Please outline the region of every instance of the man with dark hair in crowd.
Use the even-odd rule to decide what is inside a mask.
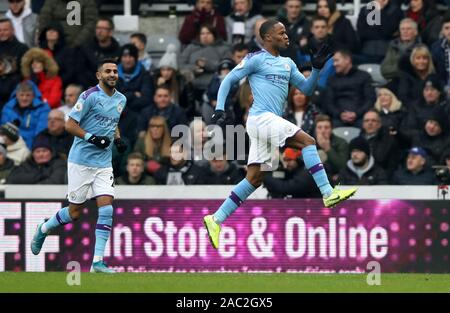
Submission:
[[[226,149],[224,146],[222,155],[213,157],[213,159],[209,161],[209,167],[207,170],[205,177],[205,184],[212,185],[232,185],[236,184],[241,181],[244,177],[235,164],[229,162],[226,158]]]
[[[149,73],[144,68],[138,60],[138,49],[132,44],[126,44],[121,49],[120,56],[120,62],[118,69],[119,79],[117,85],[117,89],[127,97],[127,104],[120,120],[119,125],[121,133],[125,137],[134,145],[138,133],[136,127],[139,116],[143,109],[152,105],[153,89],[153,83]]]
[[[0,18],[0,52],[3,56],[7,56],[15,58],[16,62],[16,66],[19,67],[21,63],[22,56],[25,54],[28,49],[26,45],[20,42],[15,35],[15,31],[11,20],[6,18]]]
[[[217,32],[218,37],[222,38],[225,42],[227,39],[226,26],[224,17],[214,9],[214,4],[213,0],[196,0],[195,8],[193,10],[185,19],[179,33],[179,39],[182,44],[187,45],[191,43],[195,38],[199,31],[201,25],[208,23],[214,26]]]
[[[312,177],[307,170],[301,157],[301,151],[290,148],[286,148],[282,155],[282,168],[269,174],[264,176],[263,183],[267,189],[271,198],[283,198],[287,197],[300,198],[320,198],[321,194]]]
[[[9,56],[0,55],[0,111],[9,99],[13,91],[16,87],[20,80],[20,75],[17,71],[16,62],[15,57]]]
[[[383,168],[389,177],[396,169],[399,162],[399,150],[397,141],[394,136],[391,136],[388,129],[382,126],[381,118],[379,112],[373,109],[372,109],[364,114],[362,130],[361,134],[368,142],[376,164]]]
[[[249,48],[246,44],[242,43],[238,43],[233,46],[231,50],[232,55],[231,58],[234,62],[235,64],[239,64],[242,60],[249,52]]]
[[[7,180],[7,184],[64,184],[66,180],[66,162],[57,155],[53,153],[49,140],[44,137],[42,137],[37,140],[35,140],[33,144],[31,157],[21,165],[13,169]]]
[[[50,23],[55,22],[59,22],[64,28],[66,43],[72,48],[78,47],[88,42],[94,32],[98,13],[95,1],[89,0],[77,0],[81,12],[79,12],[80,19],[79,23],[68,23],[68,3],[72,0],[46,0],[44,5],[41,10],[39,16],[39,27],[40,29],[39,33]]]
[[[423,148],[419,147],[414,147],[409,150],[406,162],[406,166],[399,169],[395,172],[392,179],[392,183],[396,185],[431,185],[436,184],[436,178],[434,173],[427,165],[427,153]]]
[[[53,151],[58,154],[63,158],[67,158],[68,154],[73,142],[73,136],[65,130],[65,116],[63,112],[58,109],[54,109],[48,114],[48,119],[47,128],[38,134],[37,138],[42,137],[47,138]]]
[[[348,160],[346,167],[341,170],[338,177],[338,181],[342,184],[347,185],[380,185],[387,184],[388,180],[385,171],[380,166],[376,164],[374,158],[371,154],[369,143],[362,137],[356,137],[349,143],[350,156],[350,160]]]
[[[187,159],[187,152],[185,148],[182,144],[175,142],[171,147],[170,159],[168,164],[163,165],[155,174],[154,176],[158,185],[187,185],[204,184],[205,175],[205,171],[191,161]]]
[[[334,127],[347,126],[352,126],[361,127],[363,115],[375,104],[376,97],[372,82],[371,76],[366,72],[360,70],[353,66],[351,53],[346,50],[338,50],[333,57],[336,75],[329,78],[327,87],[322,94],[322,108],[330,114],[332,118]]]
[[[138,59],[147,72],[150,72],[152,68],[152,61],[151,57],[146,50],[147,40],[147,38],[145,34],[141,33],[133,33],[130,37],[130,42],[137,48],[139,53],[138,55]]]
[[[33,47],[35,44],[35,37],[37,29],[37,24],[38,16],[33,13],[31,9],[26,7],[26,0],[8,0],[8,4],[9,10],[4,15],[12,21],[16,36],[19,41],[25,44],[29,47]]]
[[[307,37],[310,29],[310,22],[306,15],[302,9],[303,4],[301,0],[286,0],[284,6],[278,10],[277,15],[277,19],[285,25],[289,39],[293,42],[297,42],[303,37]]]
[[[450,11],[447,11],[443,18],[442,26],[441,31],[443,38],[435,42],[431,46],[431,51],[434,63],[436,69],[436,73],[442,83],[446,86],[450,86],[450,60],[449,62],[450,54]]]
[[[149,176],[145,173],[144,163],[144,159],[141,153],[137,152],[128,155],[127,159],[126,174],[116,179],[116,184],[121,185],[154,185],[155,181],[153,177]]]
[[[83,85],[84,88],[88,88],[96,85],[98,81],[96,78],[97,65],[100,60],[112,58],[114,59],[118,57],[120,52],[120,46],[116,39],[113,36],[115,26],[111,18],[106,17],[102,17],[97,20],[95,28],[95,37],[84,43],[80,48],[79,53],[78,76],[78,82]]]

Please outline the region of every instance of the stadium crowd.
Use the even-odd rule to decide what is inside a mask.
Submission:
[[[127,97],[127,104],[119,124],[122,137],[128,144],[128,150],[121,155],[113,147],[113,166],[117,184],[138,185],[167,184],[237,184],[245,175],[245,162],[216,158],[209,161],[197,153],[211,140],[206,129],[216,104],[219,86],[224,77],[249,53],[262,49],[259,27],[267,19],[261,13],[261,5],[255,0],[230,0],[228,12],[223,5],[215,9],[213,0],[197,0],[193,11],[186,16],[178,35],[182,48],[180,52],[170,43],[163,57],[155,62],[147,52],[147,36],[143,33],[134,33],[129,38],[129,42],[121,45],[115,37],[114,23],[111,18],[99,16],[96,1],[80,0],[82,11],[82,26],[66,24],[66,0],[44,0],[35,12],[25,6],[25,0],[8,0],[9,10],[0,20],[0,184],[63,184],[67,182],[66,160],[73,139],[64,128],[67,117],[82,91],[97,84],[95,73],[97,61],[107,57],[117,58],[119,74],[117,89]],[[310,97],[295,88],[290,89],[284,116],[315,138],[321,158],[332,181],[344,185],[411,184],[424,185],[439,183],[432,168],[436,165],[450,165],[450,11],[438,11],[433,0],[376,0],[381,10],[381,24],[368,25],[369,9],[362,8],[355,27],[338,8],[335,0],[317,0],[314,14],[305,14],[300,0],[286,0],[275,17],[286,26],[292,44],[282,55],[291,57],[305,76],[311,72],[310,51],[318,50],[324,42],[332,43],[337,51],[322,70],[316,90]],[[272,197],[314,197],[320,194],[302,161],[301,152],[288,148],[281,151],[281,167],[263,180]],[[232,87],[226,102],[228,124],[244,125],[253,99],[248,81],[244,79]],[[191,131],[192,151],[174,141],[170,131],[178,124],[188,125]],[[380,64],[383,83],[378,82],[364,69],[363,64]],[[350,126],[359,133],[354,139],[341,138],[335,130]],[[400,4],[408,4],[407,11],[402,11]]]

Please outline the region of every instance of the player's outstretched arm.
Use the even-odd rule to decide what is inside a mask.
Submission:
[[[221,127],[225,125],[226,118],[225,109],[225,103],[228,96],[230,90],[232,86],[240,80],[238,76],[234,75],[231,71],[224,79],[220,85],[217,98],[217,102],[216,106],[215,111],[212,117],[212,123],[217,125]]]
[[[78,137],[89,142],[90,143],[102,149],[106,148],[110,145],[111,141],[108,137],[104,136],[98,136],[91,134],[87,132],[79,126],[78,122],[72,118],[69,118],[65,125],[66,131],[73,135]]]

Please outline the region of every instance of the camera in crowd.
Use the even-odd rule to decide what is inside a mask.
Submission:
[[[450,168],[446,166],[433,166],[433,167],[435,170],[435,174],[440,184],[448,184],[450,181]]]

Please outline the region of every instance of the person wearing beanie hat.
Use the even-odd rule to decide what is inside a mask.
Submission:
[[[367,140],[363,137],[359,136],[350,141],[349,145],[350,157],[345,168],[340,171],[338,177],[338,182],[345,185],[382,185],[388,183],[388,179],[385,171],[380,166],[376,164],[370,150],[370,146]]]
[[[152,102],[152,98],[154,90],[150,75],[138,60],[138,49],[132,44],[127,44],[122,47],[120,55],[120,63],[118,66],[119,79],[117,83],[117,89],[127,97],[127,104],[124,113],[121,118],[119,125],[120,131],[129,141],[131,145],[133,145],[137,136],[137,130],[135,126],[137,122],[140,113],[144,108],[149,106]]]
[[[14,161],[14,165],[18,166],[24,162],[28,157],[30,155],[30,151],[22,137],[20,136],[18,126],[19,122],[15,120],[14,124],[9,122],[5,124],[0,126],[0,137],[1,143],[5,145],[7,150],[8,158]]]
[[[0,141],[0,185],[6,183],[6,180],[10,173],[14,167],[15,166],[14,161],[7,157],[7,149],[5,144]]]
[[[158,69],[160,69],[164,67],[167,67],[172,69],[176,71],[178,70],[178,59],[176,46],[171,43],[167,45],[166,50],[164,54],[160,60],[158,65]]]
[[[38,149],[46,149],[53,153],[53,150],[51,146],[50,141],[47,137],[41,136],[40,136],[36,138],[36,139],[33,143],[32,149],[32,153],[33,153]]]

